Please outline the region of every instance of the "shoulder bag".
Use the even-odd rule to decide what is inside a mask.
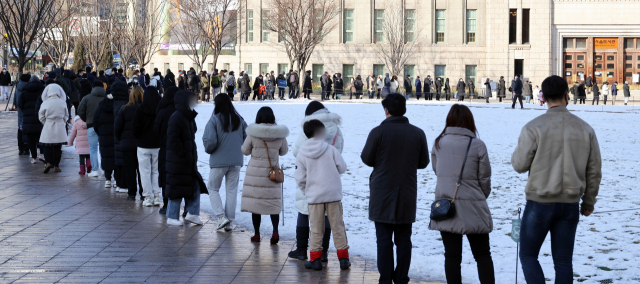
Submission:
[[[456,198],[458,190],[460,186],[464,169],[473,137],[472,139],[470,136],[469,142],[458,180],[456,184],[456,188],[452,200],[444,199],[438,200],[432,203],[431,208],[430,219],[436,221],[442,221],[450,218],[455,215],[455,207],[454,202]]]
[[[265,146],[270,167],[269,176],[270,180],[276,183],[283,183],[284,181],[284,174],[281,168],[275,168],[272,166],[269,154],[269,150],[266,141],[262,140]]]

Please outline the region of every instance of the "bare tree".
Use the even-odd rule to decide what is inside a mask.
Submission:
[[[421,37],[422,28],[418,26],[414,20],[407,18],[401,5],[391,5],[390,9],[384,9],[384,22],[382,25],[384,39],[375,41],[374,48],[379,58],[384,59],[386,65],[392,75],[399,75],[403,72],[404,66],[408,63],[410,59],[415,58],[417,52],[419,48],[417,42]]]
[[[201,13],[197,10],[202,10],[206,8],[191,4],[192,1],[171,1],[172,8],[180,10],[180,18],[172,19],[172,24],[171,33],[176,36],[180,45],[179,50],[185,53],[189,59],[197,65],[200,70],[204,70],[204,65],[208,56],[212,53],[211,48],[208,44],[209,40],[209,34],[207,28],[209,24],[201,21],[199,17]],[[195,2],[200,1],[206,0],[195,0]]]
[[[36,50],[40,49],[43,42],[45,28],[51,25],[57,15],[57,10],[53,8],[56,0],[34,0],[30,1],[20,0],[0,0],[0,23],[7,32],[7,40],[9,44],[11,54],[17,59],[18,65],[18,76],[22,75],[25,65],[36,56]]]
[[[59,0],[54,5],[53,9],[57,10],[57,15],[54,19],[49,27],[45,27],[44,34],[44,44],[49,50],[53,50],[53,54],[49,53],[57,67],[65,67],[70,53],[74,47],[74,40],[73,33],[74,25],[77,25],[75,17],[79,15],[81,10],[79,5],[81,1],[75,0]]]
[[[79,19],[81,26],[78,32],[77,40],[81,42],[84,48],[84,55],[92,64],[95,69],[101,65],[101,61],[105,59],[104,54],[105,50],[111,50],[113,31],[114,25],[112,21],[124,11],[116,9],[119,0],[102,0],[94,2],[89,2],[88,0],[84,0],[84,13],[86,16]]]
[[[133,22],[133,26],[130,30],[130,37],[133,47],[132,57],[137,61],[141,68],[149,64],[152,58],[159,50],[160,39],[166,35],[168,31],[163,30],[163,25],[169,19],[164,12],[167,0],[130,0],[135,8],[134,17],[127,22]]]
[[[282,50],[288,54],[292,69],[297,62],[297,69],[299,74],[304,70],[316,46],[322,42],[328,34],[334,30],[337,26],[338,22],[336,18],[340,13],[339,1],[333,0],[272,0],[267,4],[269,8],[269,20],[262,23],[270,30],[277,33],[282,44]]]

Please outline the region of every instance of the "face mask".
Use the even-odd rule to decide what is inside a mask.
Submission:
[[[517,80],[518,79],[517,75],[515,78],[514,76],[514,80]]]
[[[8,72],[6,70],[2,70],[3,74],[4,73]]]
[[[138,80],[136,79],[133,80],[134,83],[138,83]]]

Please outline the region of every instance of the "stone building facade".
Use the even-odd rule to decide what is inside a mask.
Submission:
[[[317,47],[306,69],[312,70],[315,80],[324,72],[342,73],[347,77],[372,73],[381,74],[388,72],[383,59],[376,55],[374,44],[379,32],[379,21],[384,11],[400,5],[406,13],[405,17],[414,21],[414,29],[418,50],[405,69],[407,73],[424,78],[428,75],[446,77],[455,82],[459,78],[474,79],[478,88],[478,81],[486,77],[496,81],[503,75],[508,83],[515,74],[521,74],[537,85],[546,77],[553,74],[561,75],[571,82],[591,75],[600,80],[631,81],[640,71],[640,18],[635,15],[640,9],[640,1],[632,0],[335,0],[340,2],[342,12],[335,20],[339,22],[323,43]],[[249,71],[253,77],[263,71],[280,71],[290,69],[288,59],[279,43],[277,34],[263,31],[261,17],[268,14],[266,0],[245,0],[242,21],[238,26],[244,33],[235,46],[235,55],[220,56],[216,68],[238,71]],[[163,70],[171,67],[173,71],[195,66],[186,55],[157,55],[150,64]],[[209,58],[204,68],[211,72],[213,59]]]

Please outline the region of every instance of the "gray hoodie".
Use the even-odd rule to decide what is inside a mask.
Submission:
[[[241,122],[237,130],[229,132],[225,132],[220,118],[222,113],[212,115],[205,127],[203,138],[203,143],[206,153],[210,154],[210,158],[209,160],[211,168],[234,166],[243,166],[243,161],[244,157],[241,151],[241,147],[247,136],[246,132],[247,124],[242,118],[240,118]]]

